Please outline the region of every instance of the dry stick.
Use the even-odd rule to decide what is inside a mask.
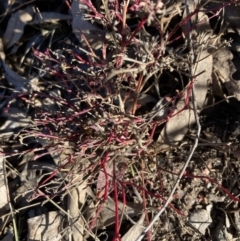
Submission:
[[[185,171],[188,166],[194,152],[198,145],[198,142],[201,130],[201,126],[199,120],[199,118],[197,112],[197,106],[195,96],[194,85],[193,83],[192,90],[192,99],[194,111],[194,115],[196,120],[197,126],[197,133],[196,135],[195,142],[189,155],[181,171],[173,188],[168,198],[162,208],[156,215],[151,222],[145,229],[142,233],[136,240],[137,241],[141,241],[154,224],[166,209],[170,203],[173,195],[175,192],[183,175]],[[190,66],[191,72],[191,76],[195,76],[194,75],[193,70],[194,55],[193,57],[193,47],[191,39],[192,39],[191,31],[189,31],[188,40],[189,45],[191,53]],[[185,0],[186,9],[187,15],[189,15],[188,0]],[[191,19],[189,19],[188,22],[188,29],[191,29]],[[191,81],[193,81],[193,78],[191,77]]]

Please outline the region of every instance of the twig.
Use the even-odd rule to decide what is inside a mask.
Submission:
[[[188,166],[191,159],[196,148],[197,148],[200,134],[201,130],[201,127],[198,114],[197,113],[197,106],[195,97],[194,84],[193,84],[192,91],[192,102],[194,110],[194,113],[197,125],[197,132],[195,140],[195,142],[189,155],[181,171],[173,188],[168,198],[162,208],[156,215],[150,223],[142,233],[137,239],[136,241],[141,241],[154,224],[169,205],[176,190],[180,182],[185,171]],[[189,31],[188,40],[189,47],[191,54],[190,63],[191,79],[192,84],[193,82],[193,78],[194,74],[193,72],[194,62],[193,48],[191,31]],[[185,0],[185,1],[187,16],[189,16],[188,0]],[[191,29],[191,18],[189,18],[188,21],[188,29]]]

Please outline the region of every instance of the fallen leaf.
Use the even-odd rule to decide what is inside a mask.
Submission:
[[[9,209],[9,207],[7,195],[7,188],[5,184],[4,164],[4,157],[2,156],[0,156],[0,197],[1,195],[0,204],[0,216],[4,215]],[[0,226],[2,230],[2,224],[4,223],[5,219],[6,218],[1,218],[0,221]]]
[[[214,92],[218,92],[221,88],[220,83],[219,84],[220,80],[224,86],[225,86],[227,90],[229,95],[233,95],[237,100],[240,100],[240,86],[239,81],[234,80],[232,76],[235,71],[236,73],[236,69],[233,63],[232,58],[233,60],[233,55],[230,50],[226,49],[227,48],[223,48],[213,53],[214,60],[213,65],[215,70],[214,73],[215,75],[213,79],[214,86]],[[222,90],[219,94],[221,95]]]
[[[197,74],[201,73],[199,76],[198,75],[194,84],[196,100],[198,108],[202,109],[203,106],[206,99],[206,97],[208,90],[208,86],[211,81],[212,77],[213,63],[213,58],[211,54],[210,55],[206,49],[199,54],[198,59],[199,60],[196,65],[195,74]]]
[[[213,66],[215,70],[221,79],[222,82],[227,82],[230,80],[232,80],[232,75],[236,70],[232,62],[233,56],[233,55],[230,50],[229,50],[225,48],[222,48],[217,51],[216,51],[212,54],[213,56]]]
[[[9,230],[7,230],[5,235],[3,239],[0,241],[14,241],[15,240],[14,237],[13,230],[10,226],[10,228],[7,229]]]
[[[3,36],[3,42],[4,46],[6,49],[12,47],[15,43],[19,41],[24,31],[25,25],[31,21],[32,20],[33,12],[33,8],[30,6],[28,6],[28,7],[22,10],[16,11],[13,15],[12,13],[11,17],[8,22],[7,28]]]
[[[61,223],[63,219],[62,215],[58,212],[53,211],[46,214],[34,217],[27,220],[28,226],[28,236],[27,240],[30,241],[34,241],[38,240],[47,241],[51,240],[52,241],[60,241],[62,238],[61,234],[59,233],[60,229]]]
[[[98,198],[101,198],[104,194],[105,192],[109,192],[112,186],[113,172],[113,166],[112,162],[106,164],[105,170],[101,169],[99,172],[98,178],[97,181],[97,187],[96,189]],[[107,186],[107,190],[105,189]]]
[[[212,208],[212,204],[210,204],[205,208],[207,209],[200,209],[193,211],[189,218],[189,223],[197,229],[204,235],[206,231],[206,230],[212,222],[212,219],[210,213]]]
[[[102,43],[104,39],[104,35],[103,31],[88,21],[84,19],[84,15],[86,11],[89,8],[81,1],[73,1],[71,6],[72,14],[73,19],[72,24],[73,31],[75,35],[81,44],[86,45],[86,43],[82,36],[83,35],[92,48],[97,49],[101,48],[102,47]]]
[[[3,12],[7,11],[9,8],[10,10],[10,8],[15,2],[15,0],[4,0],[0,2],[2,3],[1,7],[3,8]]]
[[[5,61],[5,56],[6,58],[4,51],[3,41],[1,37],[0,40],[0,59],[3,61]]]
[[[221,83],[216,72],[214,71],[213,70],[212,77],[212,89],[213,95],[218,96],[224,99],[225,98],[224,95],[222,88]]]
[[[202,2],[201,3],[205,6],[203,7],[209,11],[211,11],[214,9],[215,11],[222,10],[223,10],[221,16],[224,21],[225,25],[228,25],[228,29],[232,28],[233,29],[239,33],[240,33],[240,16],[239,14],[240,10],[240,6],[237,4],[233,2],[231,3],[233,4],[229,4],[223,8],[222,6],[225,5],[226,1],[224,0],[211,1],[207,0],[202,0]]]
[[[182,18],[185,19],[189,13],[188,12],[189,11],[190,13],[194,12],[197,7],[198,3],[198,1],[196,0],[192,0],[194,1],[189,1],[188,5],[188,11],[186,9],[187,8],[185,8]],[[190,30],[189,29],[188,21],[184,21],[181,27],[182,29],[183,36],[186,38],[188,38]],[[195,25],[197,22],[198,17],[197,14],[194,14],[191,18],[191,24],[195,26]],[[191,34],[193,38],[195,38],[197,34],[195,29],[193,29],[192,31],[191,29]]]
[[[233,95],[239,102],[240,100],[240,85],[239,81],[237,81],[231,80],[233,81],[229,81],[224,84],[227,90],[229,95]]]
[[[172,103],[168,101],[166,97],[162,98],[156,103],[156,104],[152,110],[154,113],[154,117],[157,118],[165,118],[169,112],[169,104]]]
[[[104,205],[102,209],[96,222],[94,227],[100,228],[104,226],[108,226],[113,224],[114,223],[116,218],[115,205],[114,201],[110,198],[104,204]],[[119,221],[121,217],[123,220],[128,219],[131,217],[137,216],[142,213],[143,208],[142,204],[134,203],[128,203],[125,206],[122,202],[118,201],[119,219]],[[89,222],[96,214],[96,208],[87,208],[85,214],[86,212],[86,220]]]
[[[85,221],[81,212],[83,206],[86,200],[87,194],[87,181],[83,179],[83,174],[76,174],[76,177],[75,182],[78,183],[82,183],[72,190],[70,192],[68,196],[68,207],[69,213],[72,218],[70,218],[70,224],[69,224],[72,230],[72,234],[73,238],[74,241],[80,241],[84,240],[84,231]],[[87,163],[84,164],[87,166]]]
[[[164,149],[170,146],[173,146],[178,144],[184,137],[188,130],[190,125],[194,123],[195,121],[194,111],[191,109],[187,109],[181,110],[183,109],[185,105],[185,101],[184,100],[180,100],[177,104],[177,108],[174,112],[173,115],[166,124],[160,134],[157,141],[159,147],[157,148],[162,149]]]
[[[39,13],[36,13],[34,16],[33,21],[32,19],[31,24],[40,24],[48,22],[53,23],[57,22],[58,21],[67,20],[71,20],[72,18],[72,16],[70,15],[63,14],[55,12],[43,12]]]
[[[31,123],[31,119],[24,113],[22,109],[16,107],[12,107],[10,108],[9,108],[7,113],[3,113],[1,116],[2,120],[5,119],[4,123],[0,127],[1,134],[10,132],[13,133],[15,129],[22,128],[27,126]]]
[[[66,164],[69,160],[70,155],[73,154],[73,150],[71,147],[69,142],[67,141],[66,141],[61,144],[56,144],[52,147],[47,147],[47,151],[50,153],[56,165],[61,166]],[[38,141],[44,146],[50,145],[49,144],[49,142],[48,142],[43,139],[38,138]]]
[[[36,78],[29,80],[21,76],[10,68],[8,66],[5,62],[6,61],[2,61],[5,72],[5,78],[7,79],[8,83],[14,87],[16,91],[26,92],[30,92],[33,90],[39,91],[38,90],[38,79]]]
[[[144,93],[140,93],[137,97],[135,96],[133,95],[135,94],[130,94],[129,98],[127,98],[126,102],[124,104],[125,108],[125,112],[128,113],[131,111],[134,101],[135,97],[136,99],[136,104],[142,106],[140,107],[145,106],[149,103],[154,102],[152,103],[156,103],[158,101],[155,98],[150,95]],[[123,93],[121,93],[122,97],[123,100],[125,98],[124,93],[126,96],[126,94],[123,90]]]
[[[145,217],[145,213],[143,213],[139,219],[137,223],[135,223],[121,239],[123,241],[136,240],[144,230],[145,229],[143,225]]]

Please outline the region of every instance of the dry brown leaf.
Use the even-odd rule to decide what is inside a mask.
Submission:
[[[17,73],[15,72],[10,68],[8,66],[4,61],[3,64],[4,69],[5,73],[5,76],[9,84],[13,86],[17,91],[27,91],[27,89],[25,89],[25,87],[27,84],[28,80],[21,76]]]
[[[1,241],[14,241],[15,239],[14,238],[13,229],[10,227],[6,232],[5,236],[4,237]]]
[[[40,24],[49,22],[51,23],[55,23],[59,21],[65,20],[69,20],[72,19],[72,16],[70,15],[63,14],[55,12],[43,12],[39,13],[36,13],[34,16],[33,21],[32,19],[31,24]]]
[[[217,51],[213,53],[213,66],[219,77],[223,83],[232,80],[232,75],[236,70],[236,69],[232,62],[233,56],[233,55],[230,50],[229,50],[225,48],[222,48]]]
[[[214,60],[213,67],[214,65],[214,71],[215,77],[214,75],[213,82],[214,91],[218,96],[220,90],[220,96],[224,95],[221,90],[221,87],[219,81],[223,83],[227,90],[229,95],[233,95],[237,100],[240,100],[240,86],[239,81],[235,81],[232,76],[236,69],[232,61],[233,57],[233,55],[230,50],[224,48],[219,50],[213,54]]]
[[[240,7],[238,3],[238,5],[236,4],[232,4],[230,5],[225,7],[224,12],[224,18],[233,28],[237,30],[240,35]]]
[[[212,39],[209,38],[213,35],[213,31],[211,27],[209,22],[209,18],[205,12],[203,11],[201,11],[197,13],[197,22],[196,26],[197,36],[197,42],[200,43],[207,43],[208,41],[212,43]],[[205,48],[207,47],[206,45]],[[214,41],[214,38],[213,39]]]
[[[212,36],[212,29],[209,23],[209,17],[203,12],[205,11],[197,11],[191,18],[191,24],[195,27],[191,29],[191,38],[193,39],[197,39],[197,44],[209,41],[209,37]],[[197,9],[199,8],[198,3],[200,1],[195,0],[194,1],[190,1],[188,2],[189,6],[189,12],[192,13]],[[182,26],[183,34],[187,39],[189,34],[190,29],[189,31],[188,21],[185,21]],[[183,19],[187,17],[187,11],[185,10],[184,12]]]
[[[100,228],[104,226],[108,226],[114,223],[116,219],[115,205],[113,199],[109,198],[104,205],[96,222],[95,227]],[[142,213],[143,208],[142,204],[133,203],[129,203],[125,206],[122,202],[118,201],[119,219],[123,216],[123,220],[128,219],[131,217],[137,216]],[[87,208],[86,213],[87,215],[86,220],[89,222],[96,214],[96,208]]]
[[[221,7],[227,3],[226,0],[208,1],[210,0],[203,0],[200,2],[204,3],[204,8],[210,11],[211,11],[214,9],[215,11],[219,10],[223,10],[221,16],[223,16],[223,21],[224,19],[225,24],[229,24],[228,29],[232,28],[234,31],[238,31],[239,34],[240,32],[240,17],[239,13],[240,11],[240,7],[238,3],[231,2],[233,3],[229,5],[228,5],[223,8]]]
[[[5,11],[9,9],[10,9],[11,6],[15,3],[16,3],[16,0],[3,0],[1,1],[2,5],[1,6],[4,10]]]
[[[38,216],[28,219],[27,224],[28,222],[28,236],[27,240],[30,241],[34,241],[38,240],[47,241],[51,240],[52,241],[59,241],[63,238],[62,237],[59,232],[60,232],[61,223],[63,219],[62,215],[58,212],[53,211],[43,215]]]
[[[0,216],[4,215],[9,209],[9,207],[7,195],[7,188],[5,184],[4,175],[4,157],[2,156],[0,156],[0,197],[1,195],[0,202]]]
[[[202,108],[206,99],[206,97],[208,89],[208,85],[210,82],[212,77],[213,63],[213,58],[211,54],[210,55],[206,49],[199,54],[198,59],[197,66],[195,70],[195,74],[200,74],[198,73],[204,72],[198,76],[194,84],[195,89],[195,93],[197,105],[200,109]]]
[[[130,95],[129,97],[124,104],[125,108],[125,112],[128,113],[130,112],[133,106],[135,99],[136,98],[137,103],[135,103],[139,106],[145,106],[149,103],[154,102],[152,103],[156,103],[158,101],[152,96],[144,93],[140,93],[138,96],[134,96],[134,94]],[[125,91],[122,91],[121,95],[122,97],[122,99],[124,99],[126,94]]]
[[[213,204],[209,204],[206,208],[207,209],[200,209],[193,211],[189,218],[189,223],[197,229],[204,235],[208,226],[212,223],[212,219],[210,213],[211,213],[212,205]]]
[[[184,137],[188,130],[190,125],[194,123],[195,121],[194,111],[191,109],[187,109],[183,110],[185,104],[185,102],[182,98],[177,104],[177,109],[175,110],[173,114],[174,114],[178,113],[181,109],[183,111],[178,114],[170,118],[170,120],[168,121],[163,129],[160,134],[157,141],[159,145],[158,149],[164,149],[168,147],[173,145],[177,145]]]
[[[21,76],[10,68],[8,66],[5,62],[6,61],[2,61],[5,72],[5,76],[8,82],[8,83],[14,87],[16,91],[27,92],[31,92],[32,90],[39,91],[38,86],[38,79],[36,78],[29,80]]]
[[[98,175],[96,193],[99,198],[103,196],[105,191],[106,191],[105,188],[107,185],[107,190],[108,192],[112,185],[113,173],[113,166],[112,162],[108,163],[107,162],[106,169],[106,174],[102,168],[99,172],[99,175]]]
[[[82,217],[82,215],[80,215],[80,208],[78,204],[79,203],[83,204],[84,201],[86,196],[86,183],[83,184],[72,190],[68,198],[68,207],[69,213],[72,218],[71,219],[71,223],[70,223],[72,231],[73,240],[76,241],[82,241],[84,237],[84,221]]]
[[[220,81],[217,74],[216,75],[215,71],[213,71],[212,76],[212,89],[213,95],[218,96],[224,99],[225,98],[224,95]]]
[[[9,208],[7,197],[6,187],[4,183],[2,181],[3,181],[2,178],[1,179],[0,182],[1,182],[0,191],[1,198],[0,203],[0,215],[6,214],[6,212]],[[1,173],[1,177],[2,177],[3,176]]]
[[[166,97],[162,98],[156,103],[156,104],[152,110],[154,112],[154,116],[157,118],[165,118],[169,112],[169,104],[172,102],[168,102]]]
[[[182,29],[183,36],[188,39],[189,31],[188,21],[184,21],[184,22],[181,27]],[[197,7],[198,3],[198,1],[196,0],[192,1],[188,1],[188,8],[190,13],[194,12]],[[191,17],[191,21],[192,25],[195,25],[197,22],[197,14],[195,14]],[[185,19],[189,13],[185,10],[187,9],[185,8],[182,18]],[[191,32],[193,38],[196,37],[197,34],[195,30],[193,29]]]
[[[31,123],[31,119],[19,108],[14,107],[10,107],[7,113],[3,113],[1,117],[5,119],[6,119],[3,125],[1,127],[0,125],[0,130],[2,134],[5,133],[12,132],[12,134],[15,129],[22,128],[27,126]]]
[[[113,188],[113,182],[112,182],[114,174],[113,162],[109,162],[106,166],[106,170],[100,169],[97,181],[97,187],[96,189],[98,198],[102,197],[105,193],[106,191],[105,189],[107,185],[107,192],[111,192],[111,191]],[[123,158],[117,157],[115,160],[115,171],[116,179],[120,180],[124,174],[127,168],[127,163],[125,159]],[[107,174],[107,178],[106,176]]]
[[[191,32],[192,35],[191,38],[196,39],[198,44],[203,44],[204,48],[197,57],[197,61],[196,66],[194,70],[194,74],[199,75],[197,74],[202,73],[197,78],[195,83],[194,83],[197,106],[201,109],[205,101],[208,89],[208,85],[211,80],[213,68],[213,58],[211,54],[206,50],[209,39],[212,34],[212,30],[209,23],[209,19],[207,15],[203,12],[198,12],[191,18],[193,19],[192,23],[195,27],[196,30]],[[197,8],[198,1],[189,1],[189,11],[192,12]],[[183,25],[184,27],[184,31],[187,32],[188,37],[188,22]]]
[[[86,10],[88,7],[80,1],[77,0],[73,1],[71,6],[72,14],[73,19],[72,24],[73,31],[75,35],[81,44],[86,45],[85,41],[82,37],[83,34],[84,36],[90,45],[93,49],[97,49],[101,48],[104,37],[104,34],[102,30],[98,28],[88,21],[84,19],[84,15]]]
[[[134,224],[122,238],[121,240],[123,241],[136,240],[144,230],[145,229],[143,225],[145,217],[145,213],[142,213],[141,217],[140,218],[137,223]]]
[[[239,81],[232,80],[232,81],[227,82],[224,84],[227,90],[229,95],[233,95],[239,102],[240,100],[240,85]]]
[[[22,35],[26,24],[32,20],[33,12],[33,8],[30,6],[28,6],[28,7],[22,10],[16,11],[13,15],[12,13],[11,17],[8,22],[7,28],[3,36],[3,42],[4,46],[6,49],[9,48],[19,41]]]
[[[73,155],[73,150],[68,141],[66,141],[60,144],[56,144],[52,147],[47,147],[48,152],[50,153],[56,165],[59,166],[65,165],[69,160],[69,157],[72,153]],[[42,145],[43,146],[48,146],[49,144],[49,142],[42,139],[38,138],[38,140]]]
[[[103,222],[104,226],[108,226],[114,223],[115,223],[116,215],[115,210],[115,206],[114,202],[110,199],[107,201],[107,205],[105,206],[104,207],[100,214],[100,217]],[[118,216],[119,220],[123,213],[124,215],[123,219],[129,218],[126,216],[132,217],[140,214],[138,213],[142,213],[143,212],[132,208],[131,208],[128,206],[125,207],[123,203],[122,202],[118,202],[119,214],[119,218]],[[127,216],[126,215],[124,214],[127,214]]]
[[[0,40],[0,59],[4,61],[5,61],[5,56],[6,58],[4,51],[3,41],[1,37]]]
[[[80,183],[82,183],[72,190],[68,196],[68,208],[70,216],[72,217],[71,220],[72,226],[71,224],[73,240],[76,241],[80,241],[84,240],[84,230],[85,222],[82,214],[80,210],[81,210],[86,200],[87,192],[87,181],[83,179],[83,173],[76,178],[75,182]],[[84,164],[87,165],[87,163]]]

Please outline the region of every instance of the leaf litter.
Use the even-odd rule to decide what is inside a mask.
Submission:
[[[1,240],[140,240],[157,240],[238,240],[240,235],[239,197],[239,95],[239,40],[238,1],[154,1],[150,0],[134,1],[106,1],[84,0],[62,1],[31,1],[24,3],[18,0],[12,2],[5,0],[0,7],[1,27],[1,52],[0,109],[1,173]],[[197,149],[191,151],[197,139]],[[159,218],[152,222],[160,211]]]

